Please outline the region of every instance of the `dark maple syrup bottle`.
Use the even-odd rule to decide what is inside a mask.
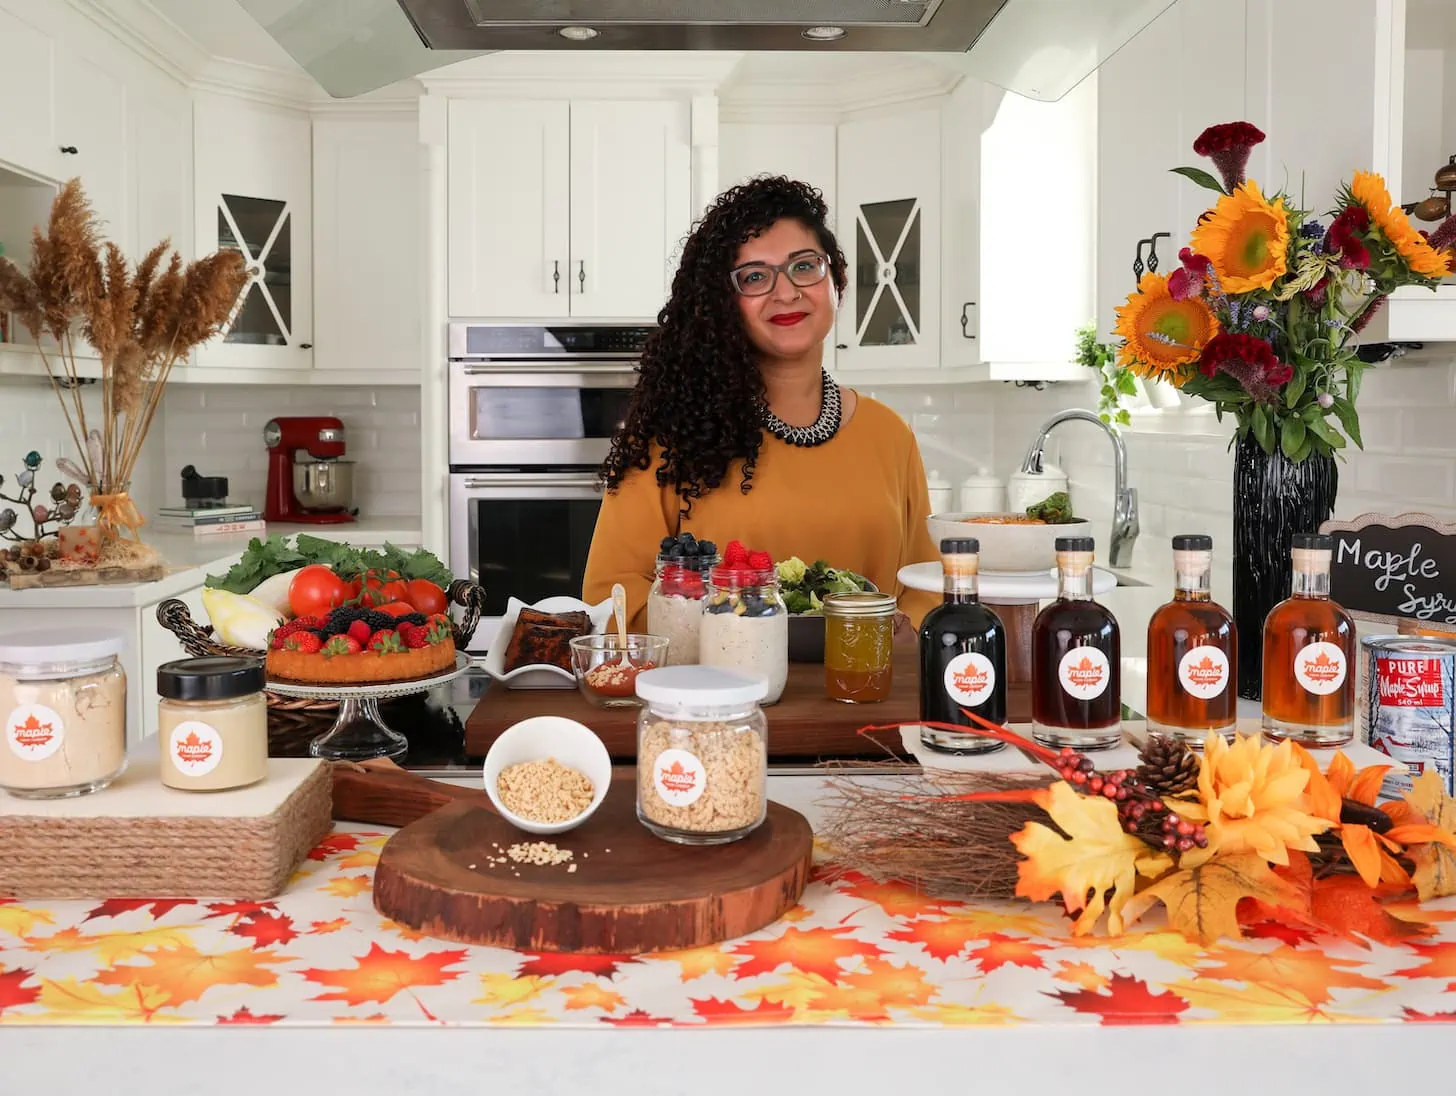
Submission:
[[[962,709],[1001,725],[1007,717],[1007,690],[1005,629],[998,615],[980,603],[978,592],[979,542],[973,538],[942,539],[943,603],[926,614],[919,632],[920,666],[920,713],[922,720],[970,727],[974,726]],[[934,750],[958,754],[989,753],[1003,748],[998,740],[921,727],[921,743]]]
[[[1147,712],[1149,729],[1184,739],[1192,747],[1201,748],[1208,734],[1233,735],[1237,725],[1237,696],[1232,684],[1233,668],[1237,666],[1237,636],[1231,614],[1211,600],[1212,537],[1198,535],[1173,537],[1173,553],[1176,577],[1173,600],[1156,610],[1148,626],[1148,679]]]
[[[1059,578],[1059,597],[1038,614],[1032,627],[1032,658],[1033,737],[1044,745],[1089,750],[1112,748],[1121,743],[1120,630],[1112,613],[1092,599],[1092,575],[1095,544],[1091,537],[1063,537],[1055,540]]]

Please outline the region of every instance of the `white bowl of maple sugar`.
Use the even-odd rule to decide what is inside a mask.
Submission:
[[[506,729],[490,747],[484,762],[484,787],[493,805],[508,822],[526,832],[543,835],[558,834],[579,826],[599,808],[610,786],[612,771],[610,755],[599,737],[587,726],[564,717],[546,715],[528,718]]]

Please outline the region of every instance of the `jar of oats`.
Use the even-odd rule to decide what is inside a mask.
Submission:
[[[767,723],[760,705],[769,685],[763,677],[717,667],[679,666],[649,670],[636,677],[636,693],[645,703],[638,716],[638,819],[656,836],[683,844],[721,844],[743,838],[763,822],[766,813]]]
[[[62,798],[95,792],[109,785],[125,768],[126,722],[126,676],[118,661],[124,645],[121,635],[39,630],[0,636],[0,719],[4,719],[0,756],[0,788],[20,798]]]

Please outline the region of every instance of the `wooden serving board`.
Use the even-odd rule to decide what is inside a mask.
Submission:
[[[659,839],[642,826],[635,814],[635,776],[618,774],[598,811],[577,829],[543,838],[519,831],[488,807],[462,797],[399,830],[382,849],[374,880],[375,908],[393,921],[429,935],[455,941],[537,951],[626,954],[694,948],[741,936],[776,920],[797,902],[808,880],[812,856],[812,829],[800,813],[770,801],[766,821],[745,839],[721,846],[685,846]],[[575,866],[493,863],[513,844],[545,841],[573,852]]]
[[[823,665],[791,662],[785,691],[779,702],[765,709],[769,727],[768,748],[771,760],[816,760],[828,757],[885,757],[886,747],[899,748],[897,735],[860,736],[857,732],[866,725],[911,722],[919,718],[918,653],[914,646],[896,647],[890,699],[878,704],[847,704],[830,700],[825,693]],[[593,728],[615,760],[635,760],[637,708],[598,709],[575,690],[510,690],[494,682],[481,697],[465,724],[465,746],[468,756],[483,756],[498,736],[515,723],[532,716],[549,714],[568,717]],[[1015,723],[1031,720],[1030,687],[1013,679],[1008,687],[1008,720]]]
[[[142,583],[160,580],[166,573],[166,568],[160,562],[138,568],[117,567],[50,569],[40,572],[28,572],[10,571],[7,576],[7,584],[13,589],[48,588]]]

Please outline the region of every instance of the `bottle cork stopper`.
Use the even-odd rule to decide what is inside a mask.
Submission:
[[[1201,574],[1210,571],[1212,566],[1212,552],[1200,550],[1175,550],[1173,555],[1175,570],[1178,574]]]
[[[945,574],[958,578],[968,578],[977,576],[979,569],[979,555],[972,553],[945,554],[942,558],[942,563]]]
[[[1095,553],[1082,551],[1063,551],[1057,553],[1057,563],[1060,570],[1071,575],[1084,575],[1092,569]]]
[[[1293,548],[1292,553],[1293,569],[1303,572],[1319,572],[1329,570],[1333,553],[1327,549]]]

